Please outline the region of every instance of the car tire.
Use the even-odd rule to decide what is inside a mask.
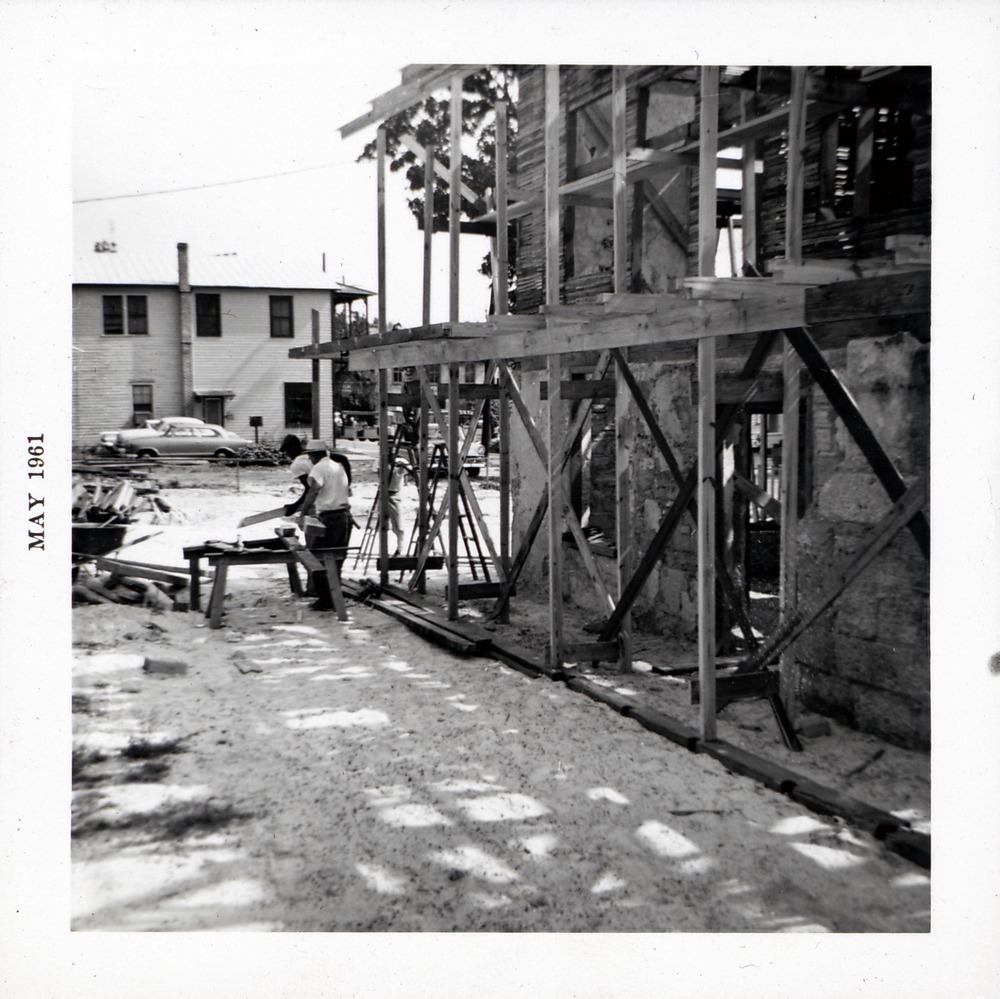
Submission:
[[[235,454],[232,450],[221,448],[214,453],[214,457],[221,459],[235,458]]]
[[[156,451],[151,449],[143,449],[137,453],[137,458],[144,460],[153,459],[159,456]]]

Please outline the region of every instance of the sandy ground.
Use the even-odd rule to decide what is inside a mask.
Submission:
[[[73,928],[77,930],[920,932],[930,928],[929,874],[841,822],[821,817],[700,755],[689,753],[564,685],[527,677],[492,660],[452,656],[372,608],[351,603],[348,623],[290,595],[283,567],[261,566],[232,571],[223,628],[211,631],[203,616],[116,606],[81,606],[74,610]],[[765,704],[740,701],[721,714],[719,735],[929,829],[928,759],[836,726],[795,755],[784,748]],[[206,469],[187,466],[155,472],[173,513],[160,524],[136,524],[131,534],[161,533],[127,550],[129,557],[182,565],[181,548],[211,539],[236,540],[239,517],[283,503],[296,492],[282,469]],[[599,675],[600,681],[689,721],[696,718],[682,682],[651,673],[653,642],[639,642],[642,662],[631,676]],[[355,448],[355,514],[362,523],[374,492],[370,450]],[[515,609],[510,633],[525,642],[544,630],[544,614],[526,604]],[[142,670],[145,657],[186,662],[183,675],[152,675]],[[495,516],[496,491],[476,487],[487,517]],[[249,528],[243,539],[268,536],[271,524]],[[685,650],[658,647],[667,661]]]

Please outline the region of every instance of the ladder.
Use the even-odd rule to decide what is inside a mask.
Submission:
[[[480,580],[479,569],[487,582],[491,581],[488,554],[484,552],[477,525],[464,492],[460,492],[458,530],[465,556],[463,560],[469,565],[474,580]],[[438,482],[448,476],[448,460],[447,445],[442,442],[433,443],[428,459],[429,490],[428,495],[428,522],[433,521],[438,503]],[[367,516],[362,541],[355,558],[354,569],[363,561],[365,572],[371,561],[377,557],[379,494],[377,490]],[[401,451],[405,452],[413,469],[419,465],[413,446],[403,438],[403,425],[398,425],[390,446],[390,461],[394,462]],[[419,554],[419,517],[412,525],[404,557],[412,559]],[[441,553],[445,554],[443,542],[439,534],[434,543]],[[401,570],[399,580],[402,581],[405,570]]]

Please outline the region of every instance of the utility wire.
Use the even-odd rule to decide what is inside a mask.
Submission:
[[[282,177],[307,172],[322,170],[354,162],[353,158],[325,164],[253,177],[176,188],[90,198],[74,199],[72,204],[81,204],[152,196],[184,192],[246,183]]]

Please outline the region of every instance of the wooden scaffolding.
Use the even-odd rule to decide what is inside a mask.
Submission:
[[[386,487],[391,368],[413,367],[419,382],[419,554],[409,588],[424,586],[424,564],[447,521],[448,618],[459,615],[460,509],[471,509],[500,581],[493,614],[503,619],[519,575],[544,524],[548,537],[549,663],[617,661],[624,672],[631,668],[631,611],[640,592],[684,518],[696,521],[698,602],[698,682],[702,740],[715,739],[717,708],[744,689],[774,694],[794,723],[796,678],[789,647],[901,530],[908,529],[929,558],[926,477],[908,486],[823,353],[850,338],[907,329],[929,337],[929,271],[920,253],[894,266],[823,277],[802,255],[803,147],[807,116],[817,108],[885,102],[887,88],[876,83],[837,87],[797,66],[786,77],[787,97],[777,109],[719,132],[719,67],[698,69],[698,139],[665,147],[626,144],[628,67],[611,67],[610,162],[579,177],[560,182],[560,67],[545,67],[544,180],[541,191],[512,191],[507,178],[507,107],[496,106],[497,154],[494,206],[471,224],[460,222],[462,81],[479,66],[457,65],[415,71],[404,84],[373,101],[371,111],[340,129],[343,137],[384,120],[444,85],[451,89],[450,168],[439,165],[433,148],[420,150],[426,177],[422,326],[388,332],[385,215],[386,134],[382,125],[377,136],[379,334],[293,349],[289,356],[314,359],[348,354],[350,369],[378,371],[381,525],[378,548],[381,582],[388,582]],[[755,642],[716,546],[716,458],[726,431],[741,408],[758,390],[766,359],[781,354],[785,435],[782,471],[780,624],[763,642]],[[823,593],[800,595],[796,585],[796,415],[803,369],[820,386],[887,493],[886,512]],[[742,148],[742,212],[747,221],[756,217],[755,141],[778,132],[786,136],[784,259],[771,277],[715,277],[719,149]],[[698,272],[672,294],[631,293],[626,189],[682,165],[694,168],[698,195]],[[594,399],[611,396],[615,403],[615,583],[610,589],[596,564],[588,537],[568,499],[567,468]],[[613,290],[584,305],[563,304],[560,293],[560,205],[582,197],[609,201],[613,225]],[[697,462],[684,469],[631,368],[634,363],[692,357],[697,354]],[[507,315],[507,231],[512,220],[540,210],[545,220],[545,304],[532,314]],[[641,420],[678,491],[645,551],[636,550],[631,519],[630,470]],[[500,531],[494,544],[463,466],[485,404],[499,400]],[[459,235],[463,230],[492,234],[495,315],[480,323],[458,322]],[[511,450],[512,412],[545,470],[545,487],[515,552],[511,550]],[[567,634],[563,618],[565,536],[570,534],[607,618],[595,640]],[[430,324],[432,193],[436,173],[448,178],[451,273],[449,323]],[[717,683],[717,586],[741,625],[751,650],[722,686]],[[428,502],[428,428],[433,422],[447,445],[448,474],[445,498],[432,520]],[[544,419],[537,421],[521,392],[518,374],[543,369]],[[716,398],[718,361],[742,359],[737,395]],[[464,384],[460,364],[486,361],[486,384]],[[448,366],[444,404],[428,375],[431,366]],[[743,228],[744,260],[756,261],[754,225]],[[463,439],[459,415],[462,401],[474,402],[473,415]],[[661,205],[660,219],[668,226],[670,210]]]

